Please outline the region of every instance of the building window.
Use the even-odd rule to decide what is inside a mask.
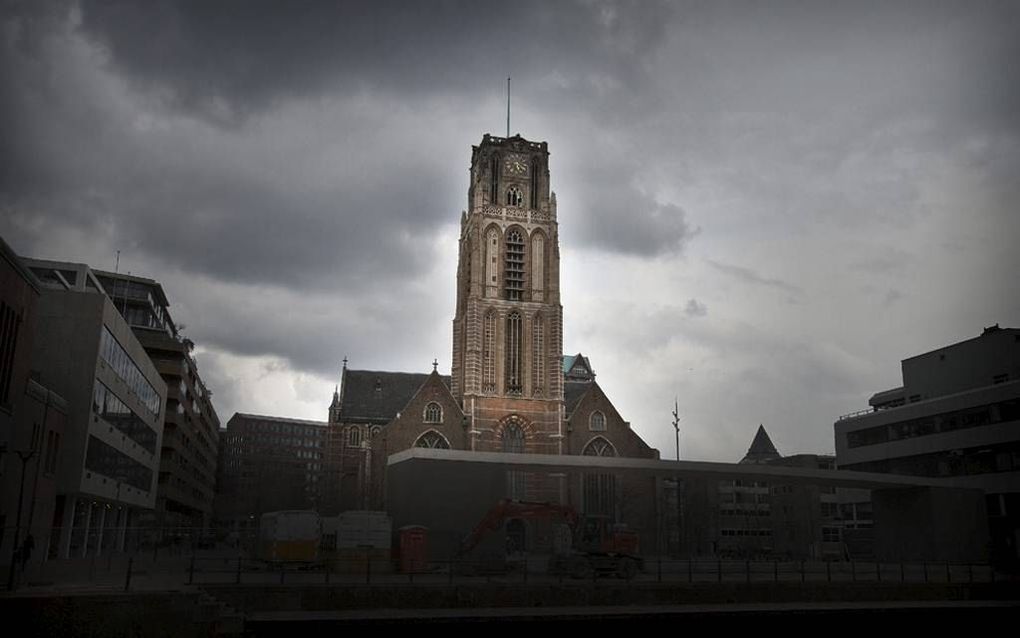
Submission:
[[[530,206],[533,210],[538,208],[539,182],[539,164],[537,160],[533,160],[531,163],[530,180],[530,186],[529,190],[530,198]]]
[[[507,318],[506,351],[506,393],[513,395],[520,395],[522,390],[521,369],[521,317],[519,312],[511,312]]]
[[[447,440],[440,434],[433,430],[423,433],[415,442],[414,447],[420,448],[443,449],[450,449],[450,446]]]
[[[359,446],[361,442],[361,435],[360,430],[356,427],[351,427],[348,432],[348,444],[351,446]]]
[[[94,414],[103,419],[109,424],[151,453],[155,453],[158,434],[138,415],[101,382],[96,378],[94,386],[92,410]]]
[[[506,193],[506,206],[520,207],[523,201],[523,196],[519,187],[513,186],[508,189]]]
[[[495,393],[496,389],[495,366],[495,352],[496,318],[495,312],[491,311],[486,314],[484,322],[483,349],[483,368],[482,391],[486,393]]]
[[[525,433],[520,424],[514,420],[506,424],[502,432],[502,451],[506,453],[525,453]],[[520,471],[510,470],[507,474],[508,497],[512,499],[523,499],[526,495],[526,474]]]
[[[486,261],[484,268],[486,279],[484,283],[486,287],[486,296],[495,296],[498,285],[499,234],[499,231],[494,227],[488,230],[486,234]]]
[[[611,520],[615,520],[616,509],[615,504],[615,475],[604,473],[598,474],[583,474],[583,509],[586,514],[610,517]]]
[[[540,313],[533,318],[532,345],[532,392],[535,397],[544,396],[544,383],[546,375],[545,326],[545,321]]]
[[[606,431],[606,422],[604,414],[599,411],[591,413],[590,420],[590,430],[599,432]]]
[[[523,237],[519,230],[515,229],[506,234],[505,279],[505,297],[509,300],[521,300],[524,283],[524,257],[525,249]]]
[[[424,421],[427,423],[442,423],[443,419],[442,408],[437,402],[430,402],[426,407],[424,413]]]
[[[505,426],[502,433],[502,451],[506,453],[523,453],[525,450],[525,436],[523,428],[517,423],[512,421]]]
[[[104,326],[100,342],[100,355],[103,360],[128,386],[140,399],[145,406],[155,417],[159,417],[162,400],[135,363],[109,330]]]
[[[0,405],[10,405],[10,390],[13,372],[13,361],[18,341],[18,334],[22,318],[16,314],[14,308],[0,301]]]
[[[600,436],[591,440],[582,451],[582,455],[586,456],[609,457],[613,457],[617,456],[615,449],[611,442]]]
[[[532,262],[531,277],[532,301],[544,301],[544,283],[545,271],[544,267],[545,247],[545,242],[544,235],[540,232],[535,232],[532,236],[531,256]]]

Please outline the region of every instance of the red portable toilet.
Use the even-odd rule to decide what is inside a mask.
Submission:
[[[420,572],[426,570],[428,557],[427,548],[427,528],[419,525],[408,525],[399,529],[400,570],[405,573]]]

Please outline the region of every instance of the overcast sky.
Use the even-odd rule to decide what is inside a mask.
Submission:
[[[670,410],[679,398],[684,458],[738,461],[762,422],[782,453],[831,452],[836,417],[866,407],[871,393],[900,385],[900,359],[978,335],[987,325],[1020,326],[1020,209],[1020,2],[854,2],[370,2],[2,2],[0,110],[0,233],[20,254],[112,269],[120,249],[120,269],[163,282],[175,318],[195,342],[198,363],[223,424],[235,411],[324,420],[343,356],[352,368],[428,372],[434,356],[449,374],[459,217],[466,204],[470,151],[484,133],[505,134],[506,75],[513,75],[512,133],[549,143],[551,179],[558,198],[566,352],[589,355],[599,382],[626,420],[667,459],[675,454]]]

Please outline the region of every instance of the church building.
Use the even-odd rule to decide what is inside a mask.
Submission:
[[[519,135],[504,138],[487,135],[472,150],[467,211],[461,214],[456,304],[453,325],[452,376],[446,377],[436,372],[421,374],[348,369],[346,361],[329,410],[326,492],[334,496],[324,504],[326,513],[351,509],[385,509],[385,470],[387,457],[412,446],[490,452],[658,458],[658,452],[647,445],[623,419],[595,380],[595,373],[587,356],[563,356],[563,309],[560,302],[560,259],[555,195],[550,188],[548,144],[526,140]],[[565,502],[568,488],[562,476],[514,472],[508,479],[509,498]],[[611,476],[590,475],[578,489],[582,510],[613,516],[621,496]]]

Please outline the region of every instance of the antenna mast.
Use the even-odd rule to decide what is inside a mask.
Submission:
[[[510,136],[510,89],[511,89],[510,85],[511,79],[508,75],[507,82],[507,130],[506,137],[509,138]]]

